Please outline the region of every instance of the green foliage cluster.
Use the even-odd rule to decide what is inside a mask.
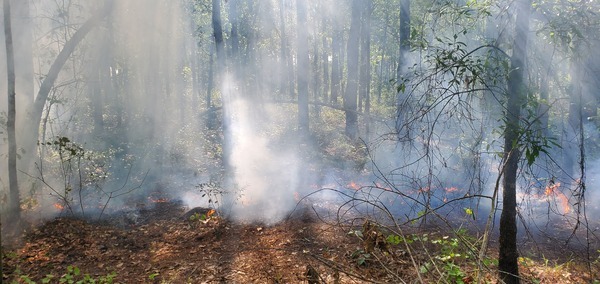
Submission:
[[[94,277],[88,274],[83,274],[81,270],[76,266],[71,265],[67,267],[67,271],[59,277],[52,274],[48,274],[38,282],[34,281],[27,275],[22,274],[18,269],[15,273],[17,275],[16,279],[11,282],[13,284],[19,284],[23,283],[25,284],[48,283],[81,284],[113,284],[116,277],[116,273],[112,272],[106,275],[102,276]]]
[[[39,180],[63,203],[62,205],[69,209],[73,214],[73,205],[77,204],[80,205],[83,201],[82,196],[92,194],[101,195],[101,190],[104,183],[110,176],[112,164],[115,160],[119,150],[114,148],[109,148],[104,151],[87,150],[82,146],[72,141],[67,137],[56,137],[53,139],[39,144],[41,156],[40,163],[38,164],[39,176]],[[124,157],[124,164],[132,161],[125,161],[128,157]],[[60,177],[58,180],[54,177]]]
[[[403,244],[410,245],[417,250],[420,246],[427,249],[429,258],[421,263],[419,268],[419,272],[425,275],[429,274],[436,275],[443,278],[445,282],[464,284],[469,276],[463,267],[466,265],[477,266],[475,252],[475,241],[465,230],[461,229],[456,231],[455,237],[445,236],[435,236],[427,233],[423,234],[413,234],[405,236],[401,236],[393,233],[387,236],[386,241],[390,246],[397,246]],[[488,259],[482,261],[487,265],[490,265],[492,261]]]
[[[226,194],[225,190],[221,188],[220,184],[215,182],[208,182],[206,183],[201,183],[196,186],[196,190],[200,193],[202,198],[206,198],[209,206],[211,208],[217,209],[221,204],[219,203],[222,199],[224,194]]]

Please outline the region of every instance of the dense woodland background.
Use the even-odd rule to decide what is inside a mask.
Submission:
[[[599,133],[600,60],[594,55],[600,46],[600,5],[594,1],[360,0],[254,0],[145,0],[109,1],[50,0],[4,1],[2,41],[7,48],[0,48],[1,102],[0,115],[0,139],[2,206],[2,231],[12,230],[18,224],[68,214],[95,218],[145,202],[158,190],[191,206],[213,207],[235,220],[278,223],[305,198],[333,204],[397,228],[441,221],[456,230],[466,218],[483,230],[479,256],[485,255],[490,234],[499,231],[499,276],[508,283],[517,283],[517,231],[540,235],[557,229],[573,233],[566,238],[587,248],[589,263],[594,262],[598,240]]]

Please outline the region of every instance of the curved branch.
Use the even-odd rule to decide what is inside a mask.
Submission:
[[[44,106],[61,70],[74,51],[77,46],[98,23],[107,16],[112,9],[113,3],[114,0],[107,0],[104,6],[99,10],[79,28],[65,44],[55,60],[54,61],[41,85],[31,110],[28,115],[30,116],[30,121],[32,124],[31,131],[37,131],[39,127]],[[35,134],[31,137],[33,141],[37,140],[37,135]]]

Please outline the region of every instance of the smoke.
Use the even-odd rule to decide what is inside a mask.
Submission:
[[[380,83],[396,79],[398,19],[392,12],[389,19],[380,16],[397,7],[395,1],[384,1],[375,6],[373,25],[372,62],[373,80],[383,85],[382,90],[373,90],[371,134],[360,133],[369,150],[369,158],[360,150],[366,145],[355,145],[339,137],[344,125],[329,125],[329,121],[340,123],[342,112],[327,109],[337,120],[316,116],[317,108],[311,108],[311,128],[317,137],[308,142],[299,140],[295,105],[272,104],[271,99],[289,99],[294,74],[286,71],[294,68],[296,30],[295,1],[238,1],[239,54],[233,54],[231,42],[226,41],[227,66],[216,66],[210,19],[210,1],[131,0],[115,1],[113,13],[90,33],[61,73],[43,115],[42,142],[65,136],[89,151],[106,155],[107,161],[102,168],[108,177],[97,184],[88,183],[83,188],[87,204],[103,204],[110,199],[110,207],[116,209],[134,207],[136,203],[149,203],[148,195],[159,194],[182,200],[188,207],[216,205],[235,220],[273,223],[281,220],[293,209],[300,198],[322,188],[331,188],[311,197],[315,204],[347,201],[335,191],[351,196],[358,192],[351,183],[372,191],[359,196],[383,202],[395,215],[410,218],[418,216],[427,202],[440,207],[450,199],[492,194],[501,163],[502,101],[504,82],[500,73],[491,75],[476,85],[466,82],[470,72],[460,78],[448,73],[427,77],[437,52],[458,47],[468,51],[487,43],[473,35],[480,32],[509,52],[506,36],[510,20],[503,7],[494,7],[485,31],[471,25],[466,33],[453,34],[464,22],[452,22],[439,13],[415,10],[414,20],[416,41],[429,44],[428,49],[402,55],[402,70],[413,83],[427,76],[426,84],[415,86],[408,82],[402,113],[408,123],[409,140],[399,144],[395,129],[396,85]],[[74,0],[70,6],[59,5],[54,1],[38,1],[32,8],[34,43],[34,70],[37,78],[30,83],[37,89],[55,56],[80,24],[90,17],[99,4]],[[552,98],[549,132],[560,139],[570,104],[566,86],[571,70],[558,66],[569,57],[560,55],[533,31],[528,66],[532,78],[545,73]],[[338,29],[346,41],[350,1],[318,1],[309,10],[309,50],[321,52],[318,59],[330,61],[334,35]],[[540,195],[552,178],[560,176],[559,162],[542,157],[535,166],[520,172],[520,193],[542,210],[549,197]],[[587,160],[587,202],[593,206],[600,197],[595,189],[599,184],[600,172],[596,155]],[[38,184],[34,196],[46,217],[55,211],[56,195],[50,195],[48,186]],[[449,211],[478,207],[480,217],[490,208],[489,199],[465,198],[465,202],[448,204]],[[197,185],[219,181],[223,195],[211,201]],[[229,158],[230,171],[222,181],[223,134],[231,139]],[[491,64],[501,56],[482,49],[469,58],[473,64],[478,58]],[[57,189],[66,187],[57,170],[47,173],[47,182]],[[232,24],[227,16],[229,4],[223,4],[222,20],[227,39]],[[586,138],[590,143],[599,136],[595,125],[586,121]],[[561,190],[574,203],[569,183],[562,180]],[[550,156],[578,156],[566,150],[552,150]],[[0,171],[0,186],[7,187],[5,171]],[[32,169],[20,169],[33,177],[38,174],[34,165]],[[319,91],[311,91],[311,101],[320,101]],[[531,82],[539,85],[530,91],[536,95],[542,92],[540,82]],[[468,90],[481,87],[492,87],[493,92]],[[6,152],[4,140],[0,140],[0,156]],[[209,124],[225,125],[226,134]],[[43,158],[46,163],[53,162],[49,150]],[[590,94],[597,87],[590,84],[583,89]],[[286,61],[281,54],[281,44],[285,45]],[[360,155],[363,162],[347,162]],[[446,44],[451,41],[462,42],[449,48]],[[24,118],[26,103],[18,109]],[[1,74],[5,71],[4,61],[0,60]],[[209,73],[217,74],[212,85]],[[0,104],[0,111],[6,112],[6,104]],[[0,80],[0,88],[6,88],[5,80]],[[376,91],[381,101],[375,103]],[[560,141],[564,146],[573,141]],[[460,95],[446,96],[454,91]]]
[[[271,223],[281,220],[295,204],[294,194],[298,189],[299,158],[294,144],[289,144],[282,147],[273,140],[275,134],[266,131],[275,123],[271,120],[272,114],[268,108],[261,107],[256,101],[245,98],[252,97],[242,93],[234,79],[230,76],[226,76],[223,83],[224,103],[231,117],[227,120],[229,124],[226,128],[230,133],[232,141],[230,159],[231,172],[233,183],[229,185],[227,199],[232,208],[224,208],[231,211],[232,217],[239,220],[257,221],[258,220]]]

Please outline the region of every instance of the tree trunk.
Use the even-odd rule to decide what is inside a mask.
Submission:
[[[327,101],[329,89],[329,56],[328,51],[329,49],[328,44],[328,40],[327,36],[323,35],[322,38],[323,61],[323,66],[322,70],[323,74],[322,101]],[[323,17],[322,24],[323,29],[328,26],[327,25],[327,19]]]
[[[8,147],[8,168],[9,190],[8,217],[10,225],[20,221],[20,196],[17,178],[17,157],[16,134],[16,89],[15,61],[13,49],[12,32],[10,4],[9,0],[3,0],[4,22],[5,41],[6,51],[6,60],[8,85],[8,110],[7,125]]]
[[[383,73],[385,63],[387,43],[388,34],[389,18],[389,13],[386,13],[384,23],[383,37],[381,43],[381,56],[380,54],[381,59],[379,63],[379,71],[377,87],[377,102],[381,104],[382,92],[384,84],[386,84],[389,79],[384,79]]]
[[[400,51],[398,55],[398,67],[396,74],[396,79],[399,83],[403,74],[406,70],[404,70],[407,64],[405,59],[406,55],[410,49],[410,0],[401,0],[400,3]]]
[[[330,102],[335,105],[337,102],[341,92],[341,78],[342,74],[340,53],[342,49],[343,34],[342,30],[338,21],[334,19],[333,21],[332,36],[332,42],[331,47],[332,53],[331,76],[331,81]]]
[[[309,68],[310,68],[308,51],[307,18],[306,0],[296,0],[297,8],[297,81],[298,103],[299,134],[304,138],[308,137],[309,127],[308,89]]]
[[[221,0],[212,0],[212,20],[213,34],[215,42],[216,50],[217,62],[217,66],[218,70],[217,73],[223,73],[225,66],[226,61],[225,57],[224,48],[224,40],[222,27],[221,16]]]
[[[280,83],[280,92],[282,96],[289,90],[288,87],[290,79],[287,70],[289,67],[287,63],[287,40],[285,26],[285,5],[284,0],[280,0],[279,18],[280,22],[280,52],[279,71],[279,76],[281,76]]]
[[[212,19],[213,35],[215,42],[217,62],[216,67],[216,82],[220,82],[222,80],[226,67],[226,60],[224,51],[224,42],[221,18],[221,0],[212,0]],[[231,118],[231,114],[229,110],[230,96],[227,91],[220,87],[223,110],[222,129],[224,138],[223,143],[223,150],[222,163],[226,177],[233,173],[230,158],[232,145],[231,136],[229,132],[229,126]]]
[[[353,0],[352,5],[352,10],[351,23],[348,42],[347,45],[347,66],[348,72],[346,89],[344,97],[345,118],[346,122],[345,133],[350,139],[354,140],[358,138],[358,117],[356,113],[357,109],[357,102],[359,74],[359,45],[360,23],[360,17],[362,4],[362,0]]]
[[[206,102],[208,110],[207,111],[208,115],[207,122],[207,128],[211,130],[216,129],[215,116],[215,112],[212,101],[212,92],[213,94],[215,76],[214,75],[215,71],[214,64],[214,46],[211,46],[210,49],[209,56],[208,79],[207,79]],[[200,68],[200,66],[197,67]]]
[[[397,82],[400,82],[405,71],[406,63],[405,57],[410,49],[410,31],[411,27],[410,12],[410,0],[401,0],[400,5],[400,12],[399,17],[400,21],[399,46],[399,56],[397,68]]]
[[[360,57],[360,74],[359,97],[359,105],[358,110],[363,111],[363,101],[364,103],[364,110],[366,113],[370,112],[370,102],[371,80],[371,66],[370,62],[371,48],[371,18],[373,10],[373,0],[364,0],[363,5],[364,4],[361,30],[361,44]]]
[[[313,40],[313,44],[312,73],[311,75],[312,79],[312,83],[311,81],[313,98],[316,102],[321,100],[321,89],[322,83],[321,85],[320,63],[325,61],[325,58],[321,59],[321,56],[319,50],[319,44],[317,40],[318,29],[319,29],[318,25],[315,25]],[[319,107],[314,107],[314,113],[316,117],[320,117],[320,111]]]
[[[229,0],[229,21],[231,25],[230,39],[231,41],[231,53],[230,64],[235,65],[239,58],[238,56],[239,52],[239,46],[238,27],[239,23],[238,8],[238,0]],[[233,70],[238,69],[234,67]]]
[[[396,72],[396,82],[399,87],[402,81],[407,64],[405,58],[410,48],[410,0],[400,0],[400,11],[399,15],[400,25],[398,62]],[[404,121],[404,115],[400,109],[405,98],[403,90],[397,90],[397,101],[398,109],[396,127],[399,136],[410,135],[410,133],[401,133],[401,129],[403,129]]]
[[[508,80],[508,88],[506,112],[506,125],[504,135],[504,156],[506,160],[505,170],[503,174],[503,206],[500,219],[499,254],[499,278],[506,283],[519,283],[517,240],[516,199],[516,186],[518,166],[520,152],[517,141],[519,137],[519,121],[521,106],[525,99],[526,93],[524,81],[524,72],[529,26],[529,13],[531,5],[531,0],[517,1],[517,13],[510,72]]]

